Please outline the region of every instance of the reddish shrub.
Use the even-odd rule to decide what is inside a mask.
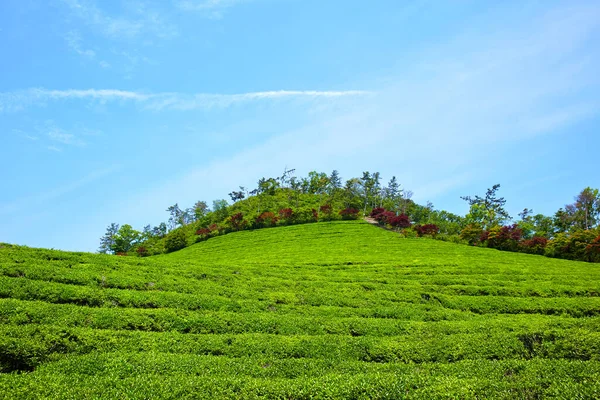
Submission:
[[[379,207],[377,207],[372,210],[369,216],[373,218],[377,219],[377,216],[382,213],[386,211],[385,208]]]
[[[247,224],[247,222],[244,218],[242,212],[235,214],[230,217],[230,222],[231,226],[234,230],[239,231],[245,228]]]
[[[207,228],[201,228],[196,231],[196,235],[203,236],[207,236],[211,234],[211,229]]]
[[[526,253],[533,254],[543,255],[548,242],[548,239],[544,237],[535,237],[521,242],[519,246],[521,251]]]
[[[414,228],[417,233],[418,236],[430,235],[433,236],[437,235],[439,232],[439,228],[437,225],[433,224],[427,224],[423,225],[416,225]]]
[[[338,213],[342,216],[342,219],[347,220],[357,220],[360,212],[358,209],[351,208],[347,208],[342,210]]]
[[[255,222],[256,226],[260,227],[269,226],[275,226],[278,220],[278,218],[273,212],[269,212],[268,211],[261,213],[257,218],[256,216]]]
[[[494,248],[501,250],[512,251],[517,251],[518,245],[522,238],[522,230],[515,224],[511,225],[491,228],[489,232],[487,232],[487,247]]]
[[[332,206],[330,204],[327,204],[320,206],[320,212],[326,214],[331,214],[333,210]]]
[[[139,246],[136,251],[139,257],[145,257],[149,255],[149,253],[147,249],[143,246]]]
[[[291,220],[294,214],[292,209],[290,208],[286,208],[279,210],[278,215],[279,213],[280,218],[287,221]]]
[[[392,218],[396,217],[396,213],[389,211],[384,211],[382,212],[377,214],[374,218],[382,225],[389,224]]]
[[[313,220],[316,222],[318,222],[319,218],[319,214],[317,210],[313,208],[311,211],[312,213]]]
[[[600,235],[594,239],[590,244],[586,246],[585,252],[588,257],[589,257],[589,261],[596,262],[600,262]]]
[[[207,228],[212,232],[221,230],[217,224],[214,223],[212,224]]]
[[[403,228],[408,228],[411,226],[411,222],[408,216],[404,214],[399,214],[401,215],[390,217],[392,218],[388,218],[388,222],[392,227],[405,229]]]
[[[116,255],[119,256],[127,256],[127,253],[125,252],[117,252]]]

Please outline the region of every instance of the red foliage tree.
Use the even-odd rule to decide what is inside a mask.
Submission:
[[[207,228],[201,228],[196,231],[196,235],[202,236],[206,236],[210,234],[211,233],[211,229]]]
[[[585,252],[591,262],[600,262],[600,235],[594,239],[590,244],[586,246]]]
[[[382,213],[386,211],[385,208],[379,207],[377,207],[372,210],[369,216],[373,218],[377,219],[377,216]]]
[[[487,232],[487,247],[508,251],[516,251],[522,238],[522,230],[516,224],[499,227],[494,227]]]
[[[522,241],[519,245],[521,251],[526,253],[533,254],[543,255],[548,242],[548,238],[535,236],[536,237]]]
[[[390,224],[391,219],[392,219],[397,216],[394,212],[388,211],[384,211],[382,212],[377,214],[374,218],[378,221],[380,225],[383,225]]]
[[[274,226],[275,226],[278,220],[278,217],[272,212],[266,211],[262,213],[255,219],[255,224],[257,227]]]
[[[313,220],[316,222],[318,222],[319,218],[319,214],[317,210],[313,208],[311,211],[312,213]]]
[[[392,218],[388,218],[388,222],[392,227],[404,229],[404,228],[408,228],[411,226],[411,222],[409,217],[408,216],[404,214],[399,214],[401,215],[390,217]]]
[[[279,210],[279,212],[278,213],[281,219],[287,222],[289,222],[293,219],[294,213],[292,209],[290,208],[286,208]]]
[[[243,219],[245,218],[241,212],[236,214],[235,214],[230,217],[230,223],[233,229],[237,231],[239,231],[245,228],[247,224],[247,221]]]
[[[320,212],[326,214],[331,214],[333,210],[331,205],[330,204],[327,204],[320,206]]]
[[[149,253],[147,249],[143,246],[139,246],[136,251],[139,257],[145,257],[149,255]]]
[[[437,225],[433,224],[427,224],[423,225],[416,225],[414,228],[417,233],[418,237],[419,236],[429,235],[434,236],[438,234],[440,229]]]

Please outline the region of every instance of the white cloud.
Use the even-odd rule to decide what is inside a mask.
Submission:
[[[180,9],[185,11],[202,13],[210,18],[221,18],[225,10],[239,4],[247,2],[249,0],[180,0],[175,2],[176,6]]]
[[[111,16],[98,7],[92,0],[62,0],[64,4],[68,6],[72,13],[79,18],[87,25],[95,29],[106,37],[113,39],[128,38],[137,37],[141,35],[150,35],[160,38],[169,38],[178,35],[177,29],[172,25],[166,22],[159,12],[149,9],[141,3],[133,11],[132,15],[127,15]]]
[[[11,214],[23,209],[27,210],[36,209],[40,211],[46,206],[50,204],[50,200],[54,200],[81,188],[93,182],[105,177],[118,171],[122,167],[119,165],[112,165],[111,167],[96,170],[79,179],[56,187],[44,192],[18,199],[9,203],[0,204],[0,215],[7,214]],[[49,146],[49,150],[60,152],[60,148],[53,146]]]
[[[363,96],[369,94],[369,92],[353,90],[345,91],[275,91],[255,92],[236,94],[201,94],[189,95],[178,93],[149,93],[112,89],[83,89],[51,90],[40,88],[34,88],[22,91],[0,93],[0,111],[12,112],[19,111],[28,106],[39,104],[46,105],[49,101],[66,100],[94,100],[102,102],[121,101],[132,101],[152,110],[191,110],[229,107],[233,105],[258,101],[277,100],[299,98],[314,100],[322,98],[329,99],[352,96]]]
[[[97,55],[93,50],[89,49],[82,49],[82,40],[80,35],[75,31],[70,31],[65,35],[65,39],[70,49],[79,55],[87,58],[92,59]]]
[[[234,105],[259,101],[301,98],[312,100],[323,99],[328,99],[353,96],[364,96],[370,92],[353,90],[345,91],[291,91],[281,90],[277,91],[254,92],[237,94],[196,94],[191,96],[179,94],[161,94],[155,95],[147,105],[148,108],[154,110],[191,110],[217,108],[226,108]]]
[[[56,125],[53,121],[49,120],[50,121],[46,121],[45,126],[37,128],[39,132],[43,134],[52,142],[63,145],[70,146],[76,146],[80,147],[86,145],[86,143],[74,134],[68,132],[61,128]],[[54,145],[48,147],[48,149],[56,151],[59,148]]]

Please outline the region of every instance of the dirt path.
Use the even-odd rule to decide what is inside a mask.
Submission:
[[[364,217],[364,220],[369,223],[375,225],[380,225],[377,223],[379,222],[374,219],[375,218],[369,217]]]

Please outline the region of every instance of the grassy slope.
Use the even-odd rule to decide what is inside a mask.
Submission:
[[[0,364],[6,373],[0,374],[0,398],[104,397],[109,398],[188,397],[397,398],[474,397],[535,398],[542,396],[600,398],[600,266],[457,245],[423,239],[400,239],[393,233],[358,222],[335,222],[240,232],[212,239],[173,254],[141,259],[8,247],[0,248]]]

